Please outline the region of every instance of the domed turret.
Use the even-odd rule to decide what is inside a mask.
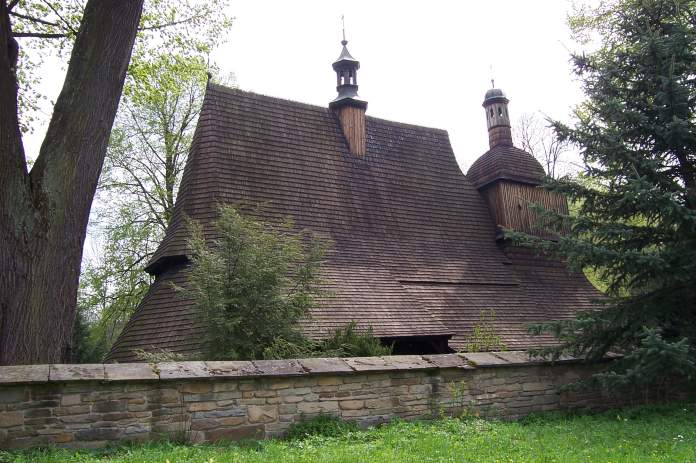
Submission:
[[[500,145],[512,145],[511,125],[508,110],[508,105],[509,101],[501,89],[493,87],[486,92],[483,104],[486,114],[487,125],[489,134],[489,142],[490,148]]]
[[[537,187],[542,183],[545,172],[538,160],[529,153],[513,146],[508,106],[509,100],[501,89],[493,87],[486,92],[483,104],[486,116],[490,149],[473,163],[467,173],[467,177],[482,194],[499,229],[511,229],[554,239],[538,224],[538,214],[531,208],[531,204],[541,204],[548,209],[567,214],[567,203],[564,197]]]

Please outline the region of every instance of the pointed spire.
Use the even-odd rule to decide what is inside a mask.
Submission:
[[[344,18],[342,15],[342,50],[338,58],[332,65],[337,75],[337,86],[338,96],[330,103],[330,107],[334,107],[338,104],[349,103],[354,106],[366,107],[367,103],[358,96],[357,72],[360,67],[360,63],[350,53],[347,48],[348,42],[345,37],[345,25]]]
[[[337,76],[337,86],[338,96],[328,105],[337,117],[341,126],[350,153],[357,156],[364,156],[366,152],[366,121],[365,114],[368,103],[358,97],[357,71],[360,67],[360,63],[348,52],[345,31],[344,17],[342,15],[342,38],[341,42],[342,48],[341,54],[332,66]]]

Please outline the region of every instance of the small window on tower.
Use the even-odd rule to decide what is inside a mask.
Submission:
[[[498,107],[498,113],[499,117],[502,117],[503,116],[503,112],[501,107]]]
[[[492,108],[490,110],[490,114],[491,120],[494,116],[494,112]]]

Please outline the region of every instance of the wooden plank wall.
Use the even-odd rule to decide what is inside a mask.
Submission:
[[[566,199],[562,196],[533,185],[502,180],[485,187],[482,193],[487,202],[492,217],[498,226],[543,237],[550,237],[539,225],[538,214],[530,208],[531,204],[538,204],[548,209],[564,214],[569,213]]]
[[[358,156],[364,156],[366,151],[365,108],[349,106],[343,106],[336,111],[346,140],[351,153]]]

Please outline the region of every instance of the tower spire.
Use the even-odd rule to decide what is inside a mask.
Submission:
[[[344,16],[343,13],[341,17],[342,25],[342,45],[347,45],[347,42],[345,34],[345,25]]]
[[[361,99],[358,94],[357,72],[360,67],[359,61],[352,57],[347,48],[347,41],[345,37],[345,22],[343,14],[341,18],[342,24],[342,50],[339,57],[332,65],[337,77],[337,84],[336,89],[338,93],[337,97],[329,103],[329,107],[337,116],[341,124],[350,152],[362,157],[366,151],[365,120],[365,113],[367,106],[367,102]]]

